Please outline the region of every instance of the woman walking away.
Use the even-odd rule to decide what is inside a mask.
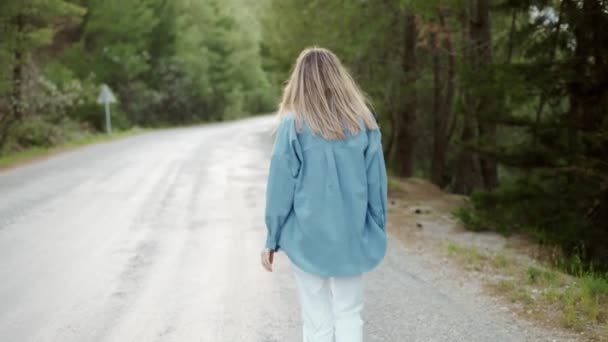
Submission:
[[[268,230],[266,245],[262,253],[262,264],[268,271],[272,271],[273,254],[280,249],[287,254],[293,266],[301,303],[304,342],[362,342],[362,325],[363,293],[362,274],[374,268],[384,257],[387,243],[385,234],[387,183],[380,131],[362,92],[334,54],[323,48],[310,48],[303,51],[298,58],[292,74],[285,88],[278,115],[280,120],[272,153],[266,200],[266,223]]]

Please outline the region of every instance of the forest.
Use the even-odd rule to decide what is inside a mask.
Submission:
[[[118,128],[171,126],[225,120],[274,111],[292,63],[303,48],[314,45],[329,48],[341,58],[370,98],[383,131],[386,160],[392,177],[424,177],[446,191],[470,196],[469,205],[455,213],[469,229],[528,234],[541,243],[560,247],[563,266],[602,271],[608,269],[608,0],[274,0],[3,0],[0,4],[0,155],[30,147],[59,144],[75,135],[103,130],[103,115],[96,99],[101,84],[108,84],[120,98],[112,117]]]
[[[183,0],[3,0],[0,5],[0,149],[5,152],[33,145],[50,145],[69,139],[70,134],[80,131],[95,131],[103,129],[103,114],[96,100],[101,84],[106,84],[118,94],[119,104],[113,116],[115,125],[123,129],[133,126],[167,126],[219,120],[272,110],[275,102],[268,79],[263,69],[259,51],[260,30],[251,27],[257,25],[254,2],[242,7],[242,2],[217,0],[189,1]]]

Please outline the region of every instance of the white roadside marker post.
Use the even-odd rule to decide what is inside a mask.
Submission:
[[[114,95],[110,89],[105,83],[101,87],[101,91],[98,97],[97,103],[104,105],[105,109],[106,129],[106,133],[111,134],[112,132],[110,106],[111,103],[116,103],[117,101]]]

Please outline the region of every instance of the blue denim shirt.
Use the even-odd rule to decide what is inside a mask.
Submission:
[[[307,126],[296,129],[293,115],[287,115],[279,125],[272,153],[267,189],[265,219],[268,231],[266,247],[275,250],[283,250],[295,265],[307,272],[326,277],[343,277],[357,275],[374,268],[384,257],[386,250],[387,179],[380,130],[368,130],[363,124],[361,132],[355,135],[348,134],[344,140],[327,140],[318,135],[314,135]]]

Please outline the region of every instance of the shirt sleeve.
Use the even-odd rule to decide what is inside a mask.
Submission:
[[[385,163],[381,141],[381,133],[378,129],[368,131],[369,141],[368,146],[365,152],[365,160],[367,173],[368,187],[368,210],[374,220],[380,228],[385,229],[387,213],[387,177]]]
[[[279,247],[278,243],[283,225],[293,209],[294,196],[297,178],[300,170],[301,162],[300,155],[301,157],[300,146],[296,134],[293,120],[287,118],[282,120],[277,130],[271,158],[266,194],[266,198],[265,221],[267,228],[266,248],[277,250]]]

